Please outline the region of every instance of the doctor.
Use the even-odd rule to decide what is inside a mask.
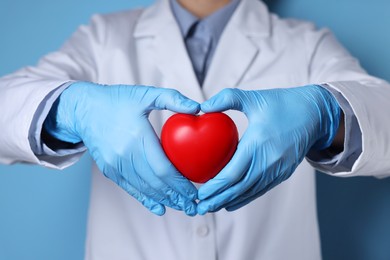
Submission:
[[[0,163],[28,162],[55,168],[65,168],[76,162],[83,152],[87,149],[96,162],[94,166],[86,251],[86,259],[306,259],[321,259],[316,212],[314,176],[315,169],[339,176],[373,175],[379,177],[390,171],[388,142],[390,138],[389,121],[381,111],[390,109],[390,85],[385,81],[369,76],[327,30],[317,30],[311,23],[282,19],[270,13],[263,2],[255,0],[198,0],[162,0],[148,8],[94,16],[88,26],[82,26],[60,50],[44,57],[37,66],[24,68],[0,79],[0,101],[2,113],[0,123],[4,128],[0,140]],[[241,135],[240,145],[230,163],[212,180],[197,189],[194,185],[180,175],[167,159],[160,146],[158,136],[162,125],[173,112],[196,114],[200,112],[226,111],[237,124]]]

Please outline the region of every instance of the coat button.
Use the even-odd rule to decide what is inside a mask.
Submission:
[[[196,231],[197,235],[201,237],[203,237],[207,236],[209,232],[209,228],[206,226],[199,226]]]

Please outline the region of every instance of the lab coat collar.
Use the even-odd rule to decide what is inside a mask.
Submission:
[[[141,48],[147,48],[154,60],[154,63],[160,72],[163,78],[162,87],[175,88],[184,95],[190,97],[195,101],[202,102],[205,100],[204,96],[193,69],[191,61],[188,55],[182,35],[179,27],[171,10],[169,0],[161,0],[145,10],[141,16],[135,28],[134,36],[136,40],[147,39],[149,41],[139,41]]]
[[[259,49],[256,43],[259,37],[266,37],[270,35],[270,16],[267,8],[263,2],[256,0],[242,0],[230,20],[221,36],[220,42],[215,53],[202,88],[200,86],[194,73],[190,59],[187,53],[180,29],[171,10],[169,0],[159,0],[153,5],[145,10],[142,14],[136,26],[134,33],[135,39],[150,37],[154,39],[153,46],[150,50],[153,51],[156,65],[166,79],[164,87],[171,87],[175,88],[185,95],[190,97],[198,102],[202,102],[220,90],[227,87],[236,87],[259,53]],[[234,50],[241,50],[237,52]]]
[[[242,0],[232,17],[228,25],[238,27],[245,35],[257,37],[267,37],[270,33],[270,15],[267,7],[262,1],[256,0]],[[176,22],[170,6],[169,0],[159,0],[154,4],[144,10],[136,26],[134,33],[135,37],[155,36],[161,33],[161,28],[170,25],[175,27],[180,30]]]
[[[270,15],[267,8],[263,2],[256,0],[242,0],[234,13],[222,34],[212,60],[204,82],[203,89],[206,99],[210,98],[213,95],[225,88],[229,88],[238,87],[246,72],[248,72],[255,60],[259,56],[261,39],[270,36]]]

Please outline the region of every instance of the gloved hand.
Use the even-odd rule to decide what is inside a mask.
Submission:
[[[198,213],[202,215],[208,212],[213,212],[225,208],[229,211],[236,210],[262,195],[291,176],[310,149],[324,149],[330,146],[337,132],[341,110],[337,102],[330,92],[319,86],[312,85],[298,88],[246,91],[236,89],[225,89],[210,99],[201,104],[201,110],[207,113],[231,109],[242,111],[248,118],[248,126],[239,143],[236,151],[231,160],[219,174],[199,188],[198,195],[199,200],[198,207]]]
[[[188,215],[196,215],[196,206],[197,190],[194,185],[180,174],[166,157],[162,149],[158,138],[148,119],[149,114],[153,110],[167,109],[175,112],[195,114],[199,112],[199,104],[185,97],[175,90],[143,86],[134,86],[118,85],[108,86],[82,82],[77,82],[70,85],[60,96],[57,101],[57,105],[52,108],[45,122],[44,127],[49,134],[62,141],[73,143],[83,142],[100,169],[104,174],[156,215],[164,215],[166,206],[185,211]]]

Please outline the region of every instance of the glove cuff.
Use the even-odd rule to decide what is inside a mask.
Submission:
[[[51,109],[43,124],[43,129],[45,133],[63,142],[70,143],[74,144],[82,142],[81,138],[73,131],[67,127],[63,127],[69,124],[70,119],[65,117],[65,123],[60,119],[58,114],[61,98],[63,98],[63,93],[68,90],[65,90],[57,99],[53,104]]]
[[[321,112],[320,129],[321,133],[325,133],[311,148],[317,150],[322,150],[330,147],[338,131],[340,122],[341,113],[341,109],[337,100],[330,91],[319,85],[314,85],[316,88],[316,92],[320,95],[317,95],[318,100],[317,104]]]

